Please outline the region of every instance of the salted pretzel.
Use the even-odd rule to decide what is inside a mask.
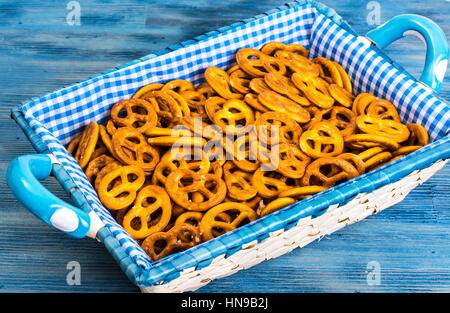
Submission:
[[[400,118],[398,113],[394,105],[390,102],[386,100],[382,99],[377,99],[372,101],[366,106],[365,112],[369,115],[377,117],[381,119],[391,119],[397,122],[400,122]]]
[[[115,160],[109,162],[103,167],[101,169],[97,174],[95,177],[94,181],[94,185],[93,185],[96,191],[98,192],[99,186],[101,181],[105,175],[118,168],[123,166],[121,163]],[[114,184],[120,183],[120,180],[119,182],[115,182]]]
[[[310,120],[310,116],[309,112],[305,110],[302,106],[288,98],[285,97],[273,91],[264,91],[258,95],[258,99],[260,103],[271,111],[281,112],[286,114],[299,123],[305,123]]]
[[[91,184],[93,184],[97,175],[106,165],[114,160],[113,158],[105,154],[103,154],[91,160],[86,168],[85,172],[86,176]]]
[[[380,135],[393,140],[400,143],[405,141],[410,137],[410,133],[407,127],[401,123],[393,120],[386,119],[382,119],[369,115],[361,115],[356,118],[356,123],[358,128],[363,132],[369,134]]]
[[[258,143],[255,131],[250,131],[249,133],[238,136],[237,139],[231,142],[225,141],[224,147],[227,155],[231,156],[232,162],[240,169],[247,172],[254,172],[260,165],[257,155],[259,150],[258,149]]]
[[[326,122],[320,122],[313,125],[311,129],[304,132],[303,133],[300,138],[300,147],[303,152],[307,155],[313,158],[317,158],[329,156],[335,156],[341,154],[344,148],[344,140],[338,128],[331,124]]]
[[[275,57],[281,60],[283,64],[293,72],[300,73],[306,76],[317,77],[320,73],[320,69],[318,65],[314,63],[306,57],[300,54],[294,53],[291,51],[281,50],[275,51]]]
[[[299,200],[301,200],[309,197],[315,194],[323,191],[328,189],[322,186],[316,186],[312,185],[314,186],[309,186],[295,187],[279,193],[278,198],[283,198],[287,197],[292,198]]]
[[[396,150],[397,151],[392,152],[392,156],[396,156],[401,155],[403,156],[411,153],[423,147],[420,145],[412,145],[410,146],[403,146]]]
[[[410,132],[410,135],[407,142],[408,145],[418,145],[423,146],[429,143],[429,137],[427,132],[425,128],[422,126],[418,124],[414,123],[405,124]]]
[[[249,86],[250,81],[253,78],[239,68],[229,74],[229,83],[232,88],[233,89],[242,94],[246,94],[251,92],[251,90]]]
[[[399,146],[398,142],[394,140],[381,135],[371,134],[355,134],[345,137],[344,140],[345,146],[351,149],[359,150],[363,150],[369,148],[376,147],[380,146],[392,151],[397,150]]]
[[[156,166],[160,158],[158,150],[148,144],[144,136],[138,131],[133,128],[127,127],[121,127],[116,131],[112,137],[112,147],[114,154],[121,162],[125,164],[138,166],[147,172],[152,171]]]
[[[358,171],[360,175],[364,174],[366,172],[366,168],[367,164],[364,161],[358,154],[351,153],[347,153],[349,152],[338,155],[337,157],[347,161],[353,165]]]
[[[200,174],[205,174],[209,173],[211,164],[205,152],[198,147],[182,147],[180,148],[172,148],[169,150],[162,156],[160,161],[153,172],[152,183],[156,185],[160,184],[164,186],[168,175],[172,172],[178,169],[189,169],[195,171]]]
[[[278,93],[287,97],[299,104],[303,106],[309,106],[310,104],[309,100],[302,95],[300,90],[295,86],[289,78],[285,76],[278,73],[269,73],[264,76],[265,82],[270,88]]]
[[[215,206],[206,212],[201,220],[199,228],[203,239],[205,241],[212,239],[219,235],[235,229],[249,222],[251,222],[257,219],[256,213],[250,207],[238,202],[226,202]],[[220,214],[227,213],[228,215],[233,216],[232,222],[225,222],[220,219]],[[215,230],[218,232],[215,236],[213,232]]]
[[[226,99],[242,99],[243,95],[240,93],[235,93],[231,91],[230,86],[230,78],[228,74],[223,70],[219,68],[215,67],[208,67],[205,72],[205,78],[208,83],[214,91],[222,97]]]
[[[302,91],[306,98],[312,103],[323,109],[331,108],[335,102],[335,99],[330,95],[328,86],[330,85],[326,81],[319,77],[313,77],[305,75],[298,73],[294,73],[291,77],[292,81],[298,89]]]
[[[320,77],[327,81],[329,84],[333,84],[333,83],[341,87],[343,87],[343,82],[338,68],[336,67],[335,62],[332,61],[323,57],[317,57],[311,61],[317,64],[320,64]]]
[[[270,145],[272,144],[276,144],[280,142],[285,142],[297,144],[299,140],[302,133],[302,129],[295,120],[285,113],[271,111],[261,114],[255,123],[255,127],[258,135],[258,139],[264,144]]]
[[[263,112],[268,112],[269,110],[259,102],[257,94],[249,93],[245,95],[244,99],[245,103],[246,103],[255,110],[255,118],[256,120],[256,115],[259,111],[259,113]]]
[[[315,120],[305,125],[305,129],[311,129],[316,123],[321,122],[327,122],[335,126],[339,129],[342,136],[344,137],[355,133],[356,129],[356,116],[351,110],[341,106],[333,106],[332,108],[321,110],[315,109],[319,111],[315,113],[313,108],[311,109],[314,113],[312,120]]]
[[[328,84],[328,89],[329,95],[335,99],[337,103],[347,108],[351,108],[353,103],[353,101],[355,98],[352,93],[345,89],[345,88],[333,83],[329,85]]]
[[[335,62],[333,62],[341,77],[343,85],[342,87],[350,93],[352,93],[352,84],[347,72],[346,71],[339,63]]]
[[[380,164],[384,163],[389,160],[392,159],[393,155],[391,152],[387,151],[383,151],[379,153],[378,153],[366,160],[365,159],[364,165],[365,163],[365,168],[369,171],[373,169]]]
[[[179,92],[179,95],[185,99],[190,111],[190,116],[194,117],[197,116],[201,117],[202,119],[206,119],[207,117],[204,107],[206,101],[206,97],[202,92],[195,90],[185,90],[187,91],[183,91]]]
[[[279,173],[271,171],[264,171],[259,167],[254,173],[252,178],[252,182],[253,186],[257,189],[259,196],[266,198],[273,198],[277,197],[280,192],[287,190],[296,186],[297,181],[286,177]]]
[[[164,85],[165,84],[157,83],[151,83],[140,88],[132,97],[132,99],[139,99],[145,95],[146,94],[148,94],[154,91],[160,90]]]
[[[99,135],[99,126],[96,122],[92,121],[85,128],[80,137],[74,150],[73,155],[75,159],[78,163],[81,168],[85,168],[90,160],[95,150],[97,143]],[[71,151],[74,148],[70,148]]]
[[[157,232],[152,234],[145,238],[141,245],[142,249],[148,254],[153,261],[156,261],[176,252],[184,251],[200,243],[200,231],[195,227],[188,224],[183,224],[181,225],[177,225],[166,232]]]
[[[164,86],[160,88],[162,89],[160,90],[165,91],[169,90],[177,92],[177,93],[190,90],[195,90],[195,89],[194,85],[190,82],[186,80],[179,79],[175,79],[164,84]]]
[[[80,140],[82,136],[82,133],[80,133],[80,134],[74,137],[70,142],[66,148],[69,153],[73,156],[74,155],[79,144]]]
[[[260,210],[259,216],[262,217],[279,210],[287,206],[296,202],[296,201],[298,201],[293,198],[287,197],[280,197],[270,202]]]
[[[354,100],[352,106],[352,110],[355,114],[360,115],[362,115],[367,114],[366,110],[369,104],[373,101],[377,99],[376,97],[371,94],[367,93],[360,93]]]
[[[236,60],[241,69],[245,72],[251,76],[256,77],[261,77],[268,73],[279,73],[283,75],[286,73],[286,68],[282,61],[278,58],[269,56],[265,54],[258,50],[250,48],[243,48],[238,50],[236,54]]]
[[[266,83],[264,78],[265,74],[263,77],[256,77],[251,80],[250,79],[249,86],[250,88],[253,93],[258,94],[264,91],[271,90],[272,90]]]
[[[253,198],[257,195],[257,190],[252,185],[252,174],[241,170],[231,161],[227,161],[223,167],[223,173],[228,192],[228,196],[234,199],[241,201],[245,201],[249,200]]]
[[[318,184],[324,187],[329,188],[343,181],[352,179],[358,176],[359,174],[358,170],[350,163],[341,158],[335,157],[323,157],[316,160],[309,164],[306,170],[305,174],[302,179],[302,186],[308,186]],[[333,170],[333,171],[326,173],[326,167],[333,165],[338,168],[338,171]],[[313,178],[317,180],[317,183],[312,183]]]
[[[244,102],[240,100],[236,99],[227,100],[214,114],[211,120],[222,129],[222,131],[228,134],[239,134],[246,127],[254,123],[254,114],[252,109]]]
[[[261,48],[261,52],[262,52],[267,55],[271,56],[275,56],[276,51],[280,50],[287,51],[294,53],[299,54],[305,57],[308,57],[308,51],[302,46],[298,44],[291,44],[287,45],[283,43],[279,42],[271,42],[266,44]]]
[[[122,126],[126,126],[134,128],[140,132],[143,133],[149,128],[155,127],[157,125],[158,119],[156,112],[153,106],[148,102],[142,99],[128,99],[120,101],[113,106],[111,110],[111,118],[113,122],[117,125]]]
[[[126,232],[130,234],[135,239],[143,239],[153,233],[163,230],[168,224],[171,218],[172,208],[170,199],[164,188],[158,186],[150,185],[140,189],[137,195],[132,208],[124,216],[122,224]],[[158,213],[160,213],[155,220],[154,215]]]
[[[180,206],[189,210],[196,211],[205,211],[223,201],[227,192],[226,184],[222,179],[212,174],[199,174],[191,170],[185,169],[179,169],[169,174],[167,178],[165,186],[172,200]],[[194,193],[201,193],[205,199],[201,202],[195,202],[191,200]]]
[[[217,94],[214,90],[207,82],[204,82],[197,86],[196,91],[203,95],[205,98],[206,99],[207,99],[213,96],[216,96]]]
[[[119,210],[127,207],[132,204],[136,197],[136,194],[140,187],[144,184],[145,178],[145,173],[141,168],[133,165],[119,167],[106,174],[100,181],[97,192],[101,201],[108,209],[115,210]]]
[[[278,155],[274,157],[278,160],[278,164],[276,164],[276,170],[280,173],[289,178],[296,179],[300,179],[303,175],[307,166],[311,162],[311,158],[309,157],[300,150],[297,145],[283,142],[273,147],[272,145],[272,149],[275,147]],[[259,159],[262,164],[272,161],[270,156],[267,155]],[[262,151],[258,156],[262,154],[267,151]]]

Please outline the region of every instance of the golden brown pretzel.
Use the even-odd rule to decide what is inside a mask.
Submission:
[[[295,102],[275,92],[271,91],[263,91],[258,95],[258,99],[260,103],[271,111],[281,112],[286,114],[299,123],[305,123],[310,120],[310,116],[309,112],[305,110],[302,106]]]
[[[195,227],[188,224],[176,225],[167,232],[157,232],[150,235],[142,242],[141,247],[150,257],[154,261],[159,260],[171,254],[189,249],[199,243],[200,243],[200,231]],[[162,240],[165,243],[161,243]]]
[[[318,158],[328,156],[335,156],[341,154],[343,150],[344,146],[344,140],[338,128],[331,124],[326,122],[320,122],[313,125],[311,129],[304,132],[303,133],[300,138],[300,147],[304,153],[313,158]]]
[[[78,163],[81,168],[85,168],[90,160],[95,150],[97,143],[99,135],[99,126],[96,122],[92,121],[87,125],[82,134],[79,140],[74,156],[75,159]]]
[[[267,55],[258,50],[249,48],[243,48],[238,50],[236,54],[236,60],[241,69],[245,72],[251,76],[256,77],[261,77],[268,73],[275,73],[286,74],[286,68],[279,58],[273,57]]]
[[[228,192],[228,196],[234,199],[241,201],[245,201],[249,200],[253,198],[257,195],[257,190],[252,185],[252,174],[241,170],[231,161],[227,161],[223,167],[223,173]]]
[[[145,174],[142,169],[133,165],[116,168],[101,178],[97,191],[102,204],[109,209],[114,210],[118,210],[123,209],[132,204],[136,197],[136,193],[144,183],[145,179]]]
[[[133,128],[127,127],[120,127],[114,134],[112,138],[112,147],[114,154],[118,160],[125,164],[138,166],[147,172],[152,171],[156,166],[160,158],[158,150],[149,145],[143,135],[138,131]]]
[[[167,176],[165,187],[172,200],[180,206],[189,210],[196,211],[205,211],[223,201],[227,192],[226,184],[222,179],[212,174],[199,174],[191,170],[185,169],[178,169]],[[203,195],[205,201],[197,202],[192,201],[192,198],[195,193],[199,193]]]
[[[149,128],[155,127],[157,125],[158,119],[156,112],[152,105],[148,102],[142,99],[128,99],[117,102],[112,108],[111,111],[111,118],[113,122],[117,125],[130,127],[134,128],[140,132],[143,133]]]
[[[241,203],[235,202],[226,202],[215,206],[205,213],[200,223],[200,232],[204,241],[206,241],[214,238],[218,235],[222,234],[237,228],[248,222],[251,222],[257,219],[256,213],[249,207]],[[225,222],[220,219],[220,214],[227,213],[228,215],[235,216],[231,222]],[[217,230],[219,233],[214,234],[212,230]]]
[[[352,164],[340,158],[334,157],[324,157],[316,160],[309,164],[306,170],[305,174],[302,179],[302,186],[308,186],[313,185],[312,178],[317,179],[321,186],[329,188],[343,181],[349,180],[358,176],[359,173]],[[333,170],[328,173],[326,171],[326,167],[332,165],[333,165],[339,169],[337,171]]]
[[[270,111],[262,114],[258,118],[255,123],[255,127],[258,135],[258,139],[264,144],[270,145],[273,144],[277,144],[280,142],[284,142],[293,143],[297,144],[299,140],[302,133],[301,127],[286,113]]]
[[[208,67],[205,72],[205,78],[208,83],[214,90],[218,94],[222,97],[226,99],[240,99],[244,96],[240,93],[233,93],[230,88],[230,78],[228,74],[220,68],[214,67]]]
[[[151,234],[163,230],[168,224],[170,220],[172,211],[171,201],[164,188],[158,186],[150,185],[140,189],[137,195],[133,206],[125,215],[123,219],[123,226],[126,232],[131,235],[135,239],[141,239],[145,238]],[[157,219],[153,217],[158,213]]]

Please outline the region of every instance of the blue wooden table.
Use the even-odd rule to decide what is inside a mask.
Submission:
[[[207,1],[166,0],[140,1],[134,0],[86,1],[44,1],[0,1],[0,147],[0,188],[2,195],[0,202],[0,292],[138,292],[100,243],[89,239],[73,239],[51,228],[36,218],[17,202],[6,185],[5,174],[9,162],[16,156],[35,152],[19,128],[9,117],[10,109],[25,99],[47,93],[176,43],[269,10],[286,2],[286,0],[245,1],[235,0]],[[214,281],[198,291],[204,292],[389,292],[450,292],[450,198],[450,166],[448,165],[426,183],[416,189],[401,203],[307,246],[229,277]],[[450,2],[442,0],[380,1],[322,0],[326,4],[333,8],[361,34],[398,14],[413,13],[425,15],[438,23],[450,38]],[[425,50],[419,39],[405,38],[389,47],[388,53],[415,76],[419,77],[423,66]],[[65,200],[70,201],[60,186],[49,179],[44,184],[54,193]],[[450,76],[446,75],[441,94],[450,101]],[[80,284],[75,284],[71,273],[73,264],[80,264]],[[379,284],[368,283],[368,279],[377,273],[374,264],[379,267]]]

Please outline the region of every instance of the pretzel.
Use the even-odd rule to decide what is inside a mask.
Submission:
[[[145,137],[138,131],[133,128],[127,127],[121,127],[116,131],[112,137],[112,149],[116,158],[120,161],[125,164],[138,166],[147,172],[153,171],[160,159],[159,152],[154,148],[147,144]]]
[[[187,117],[182,117],[181,124],[187,127],[194,134],[210,140],[215,140],[222,137],[223,133],[219,126],[213,124],[209,124],[205,122],[202,118],[191,116]],[[188,134],[189,136],[192,134]]]
[[[179,92],[180,96],[184,98],[189,108],[190,114],[192,117],[199,116],[203,119],[206,119],[207,117],[204,107],[206,101],[206,97],[205,96],[202,92],[195,90],[185,90],[187,91],[183,91]]]
[[[305,154],[294,144],[290,144],[283,142],[276,146],[278,151],[278,155],[274,156],[279,160],[277,166],[275,170],[287,177],[295,179],[298,179],[302,177],[305,171],[306,167],[312,160]],[[274,162],[268,157],[263,158],[265,159],[260,159],[260,162],[264,164],[265,163],[264,160],[268,160]]]
[[[257,195],[257,191],[252,185],[252,175],[251,173],[239,170],[235,164],[231,161],[227,161],[223,167],[223,173],[228,192],[228,196],[232,198],[240,201],[244,201],[249,200],[253,198]]]
[[[232,147],[229,147],[226,142],[225,148],[227,153],[231,153],[233,157],[232,162],[240,169],[247,172],[252,172],[259,168],[260,163],[257,157],[258,149],[256,135],[247,134],[238,137],[234,142]]]
[[[358,115],[362,115],[366,114],[366,109],[369,104],[373,101],[376,100],[376,97],[368,93],[361,93],[354,99],[352,107],[352,111],[356,114]]]
[[[287,206],[296,202],[296,200],[292,198],[288,197],[278,197],[280,198],[274,200],[269,203],[260,211],[259,216],[262,217],[279,210]]]
[[[330,123],[330,124],[335,126],[339,129],[342,136],[344,137],[355,133],[356,129],[356,115],[350,110],[344,107],[339,106],[335,106],[329,109],[321,110],[314,113],[314,122],[311,122],[305,126],[306,129],[310,129],[317,123],[321,121]]]
[[[197,86],[196,91],[203,95],[205,98],[206,99],[217,95],[213,88],[206,82],[204,82]]]
[[[73,138],[70,142],[66,149],[73,157],[79,144],[80,140],[82,136],[82,133]]]
[[[297,182],[282,175],[276,172],[270,171],[263,171],[260,166],[254,173],[252,178],[252,182],[253,186],[257,189],[259,196],[266,198],[273,198],[277,197],[280,192],[287,190],[293,187]]]
[[[192,211],[204,211],[222,202],[226,195],[227,191],[225,182],[220,178],[212,174],[199,174],[191,170],[185,169],[179,169],[169,174],[166,180],[165,186],[168,193],[172,200],[180,206]],[[197,192],[201,193],[206,200],[199,202],[192,202],[192,195]]]
[[[355,98],[352,93],[347,90],[344,88],[336,84],[330,84],[328,87],[328,91],[331,97],[332,97],[341,105],[347,108],[351,108],[353,103],[353,101]]]
[[[280,112],[275,112],[272,111],[261,114],[255,123],[255,127],[258,135],[258,139],[263,143],[269,145],[273,144],[277,144],[280,142],[294,143],[297,144],[299,140],[302,133],[301,127],[297,124],[295,120],[291,118],[288,114]],[[272,127],[275,126],[276,128]]]
[[[206,69],[205,74],[205,78],[208,83],[214,90],[218,94],[222,97],[226,99],[239,99],[243,98],[243,95],[239,93],[233,93],[230,89],[230,77],[226,72],[219,68],[213,66]]]
[[[278,73],[269,73],[264,76],[264,80],[267,85],[273,90],[277,92],[282,95],[286,96],[292,100],[303,106],[309,106],[310,104],[308,99],[301,95],[301,93],[288,77],[282,75]]]
[[[164,188],[158,186],[150,185],[140,189],[134,202],[134,206],[126,213],[123,219],[123,226],[126,232],[131,235],[135,239],[141,239],[145,238],[151,234],[160,231],[166,227],[170,221],[172,210],[171,201]],[[155,221],[153,216],[160,211],[160,213],[157,219]],[[148,199],[152,199],[151,203]]]
[[[102,204],[109,209],[114,210],[119,210],[127,207],[132,204],[136,197],[137,190],[144,184],[145,178],[145,172],[140,168],[133,165],[118,167],[101,178],[97,191]]]
[[[376,166],[385,162],[391,159],[392,159],[393,156],[391,152],[387,151],[383,151],[373,156],[365,161],[365,166],[367,170],[371,170],[375,168]]]
[[[210,162],[205,152],[201,149],[197,147],[184,147],[180,149],[174,148],[167,151],[163,156],[153,172],[152,183],[165,185],[168,175],[172,172],[178,169],[189,169],[195,171],[200,174],[205,174],[209,173],[210,167]]]
[[[351,153],[344,153],[337,156],[337,157],[347,161],[353,165],[358,171],[360,175],[364,174],[366,171],[366,164],[365,164],[363,159],[357,154]]]
[[[94,184],[96,176],[106,165],[114,160],[113,158],[107,155],[103,154],[91,160],[86,168],[85,172],[86,176],[91,184]]]
[[[377,117],[381,119],[391,119],[397,122],[400,122],[400,118],[396,109],[394,105],[390,102],[386,100],[382,99],[378,99],[371,101],[366,108],[367,115],[369,115]]]
[[[341,79],[342,79],[343,87],[346,90],[350,93],[352,93],[352,84],[350,79],[347,73],[343,67],[338,63],[337,62],[333,62],[340,75]]]
[[[238,92],[244,94],[251,92],[251,90],[249,86],[250,81],[252,78],[246,73],[240,69],[239,68],[229,74],[229,83],[232,88]]]
[[[255,94],[250,93],[245,95],[244,100],[247,104],[255,110],[255,119],[256,117],[256,113],[259,112],[268,112],[269,110],[260,103],[256,94]]]
[[[257,77],[250,80],[249,85],[250,89],[255,93],[258,94],[264,91],[270,91],[271,89],[266,83],[264,77]]]
[[[392,153],[392,156],[396,156],[401,155],[403,156],[411,153],[423,147],[419,145],[413,145],[411,146],[403,146],[398,149]]]
[[[164,85],[161,89],[162,91],[166,91],[169,90],[177,92],[181,92],[189,90],[195,90],[195,89],[194,85],[190,82],[186,80],[179,79],[175,79],[175,80],[170,81],[165,84]]]
[[[298,44],[291,44],[287,45],[283,43],[279,42],[270,42],[263,46],[260,51],[267,55],[272,56],[274,56],[275,52],[279,50],[288,51],[290,52],[299,54],[305,57],[308,57],[308,51],[302,46]]]
[[[288,51],[284,50],[280,50],[275,53],[275,57],[281,60],[284,65],[294,72],[300,73],[306,76],[316,77],[320,74],[320,69],[318,65],[314,63],[306,57],[302,55]]]
[[[313,125],[311,129],[304,132],[303,133],[300,138],[300,147],[303,152],[307,155],[313,158],[317,158],[329,156],[335,156],[341,154],[344,148],[344,140],[338,128],[329,123],[325,122],[320,122]]]
[[[384,136],[371,134],[354,134],[344,138],[344,142],[346,147],[348,147],[352,149],[361,150],[369,148],[376,147],[380,146],[392,151],[398,149],[399,145],[395,140],[388,138]]]
[[[200,231],[195,227],[188,224],[176,225],[167,232],[157,232],[150,235],[142,242],[141,247],[150,257],[154,262],[176,252],[184,251],[200,243]],[[158,245],[162,240],[165,244]],[[189,234],[189,236],[185,235]]]
[[[362,132],[370,134],[380,135],[388,138],[398,142],[402,142],[406,141],[409,137],[410,133],[407,127],[399,122],[393,120],[385,119],[381,119],[373,116],[367,115],[361,115],[356,118],[356,122],[357,126]]]
[[[206,212],[203,217],[200,223],[199,229],[203,240],[206,241],[217,237],[217,235],[222,234],[237,228],[243,224],[247,222],[251,222],[257,219],[256,213],[249,207],[241,203],[235,202],[226,202],[215,206]],[[227,223],[216,218],[222,213],[226,213],[229,215],[235,216],[232,221]],[[217,230],[218,234],[214,235],[212,230]]]
[[[369,159],[379,153],[385,150],[386,150],[386,148],[381,146],[377,146],[370,148],[359,153],[358,156],[361,160],[365,161]]]
[[[335,99],[331,96],[328,90],[328,83],[324,80],[319,77],[312,77],[298,73],[294,73],[291,78],[296,87],[301,90],[308,100],[319,107],[324,109],[329,108],[335,103]]]
[[[282,74],[282,75],[286,73],[286,68],[280,59],[266,55],[260,51],[255,49],[247,48],[243,48],[238,50],[236,54],[236,60],[241,69],[245,72],[251,76],[256,77],[261,77],[268,73],[274,73],[274,72]]]
[[[425,128],[419,124],[411,123],[406,124],[406,125],[410,132],[410,135],[407,142],[408,145],[419,145],[423,146],[429,143],[429,137],[427,132]]]
[[[144,98],[152,105],[155,110],[158,117],[158,121],[157,126],[166,127],[172,127],[177,124],[182,117],[190,115],[190,110],[188,105],[185,99],[176,92],[170,89],[164,89],[164,86],[160,91],[156,91],[152,92],[150,96]]]
[[[232,198],[227,195],[227,196],[224,200],[224,202],[238,202],[243,204],[249,207],[254,210],[256,210],[259,206],[262,200],[264,199],[259,196],[258,195],[253,198],[246,201],[241,201]]]
[[[122,165],[119,161],[114,160],[110,162],[109,162],[99,171],[95,177],[94,183],[94,187],[97,192],[98,192],[99,186],[101,181],[105,175],[116,169],[123,166]]]
[[[164,85],[165,84],[157,83],[151,83],[140,88],[132,97],[132,99],[139,99],[145,95],[151,93],[152,91],[156,91],[161,89]]]
[[[158,118],[156,112],[153,107],[150,103],[144,100],[140,99],[129,99],[120,101],[113,106],[111,110],[111,117],[115,124],[122,126],[126,126],[134,128],[143,134],[148,128],[155,127],[157,124]]]
[[[288,198],[293,198],[298,200],[302,200],[322,191],[326,190],[327,188],[320,186],[305,186],[301,187],[295,187],[279,193],[278,197],[281,198],[290,197]]]
[[[99,135],[99,126],[96,122],[92,121],[87,125],[82,134],[79,140],[74,156],[75,159],[78,163],[81,168],[85,168],[90,160],[97,144],[98,139]]]
[[[309,112],[305,110],[302,106],[295,102],[275,92],[271,91],[264,91],[258,95],[258,100],[267,108],[272,111],[280,112],[285,113],[293,119],[299,123],[305,123],[310,120],[310,116]]]
[[[316,160],[309,164],[306,170],[305,174],[302,179],[302,186],[308,186],[312,185],[311,181],[313,178],[317,180],[320,185],[326,188],[329,188],[343,181],[351,179],[357,177],[359,173],[352,164],[340,158],[334,157],[323,157]],[[332,171],[329,173],[323,172],[323,169],[327,166],[331,166],[329,165],[333,165],[338,168],[338,171]]]
[[[320,67],[320,77],[321,77],[329,83],[331,84],[333,83],[341,87],[343,87],[343,82],[339,71],[334,62],[330,60],[323,57],[318,57],[312,60],[312,62],[322,65]]]
[[[222,131],[228,134],[239,134],[246,127],[254,123],[254,114],[251,108],[242,101],[237,99],[232,99],[225,102],[219,110],[215,111],[212,121],[222,129]]]

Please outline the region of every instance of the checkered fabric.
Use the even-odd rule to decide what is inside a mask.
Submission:
[[[288,6],[284,8],[232,26],[220,32],[214,32],[200,38],[191,45],[181,46],[176,50],[151,58],[147,58],[129,65],[30,101],[22,105],[21,110],[27,122],[59,161],[82,192],[88,202],[133,260],[144,270],[152,266],[151,260],[134,240],[118,225],[98,199],[96,193],[77,163],[67,151],[64,146],[91,121],[104,122],[109,115],[109,111],[114,103],[132,96],[141,87],[152,82],[165,82],[175,79],[187,79],[195,84],[203,81],[203,71],[210,66],[227,67],[233,64],[235,52],[240,48],[249,47],[259,48],[266,43],[276,41],[287,43],[298,43],[309,49],[311,57],[324,56],[340,63],[347,70],[357,92],[369,92],[393,102],[398,109],[403,122],[416,122],[425,126],[429,132],[432,142],[447,135],[450,125],[450,111],[448,106],[433,95],[429,90],[394,67],[360,38],[346,31],[318,10],[315,3],[306,3]]]

